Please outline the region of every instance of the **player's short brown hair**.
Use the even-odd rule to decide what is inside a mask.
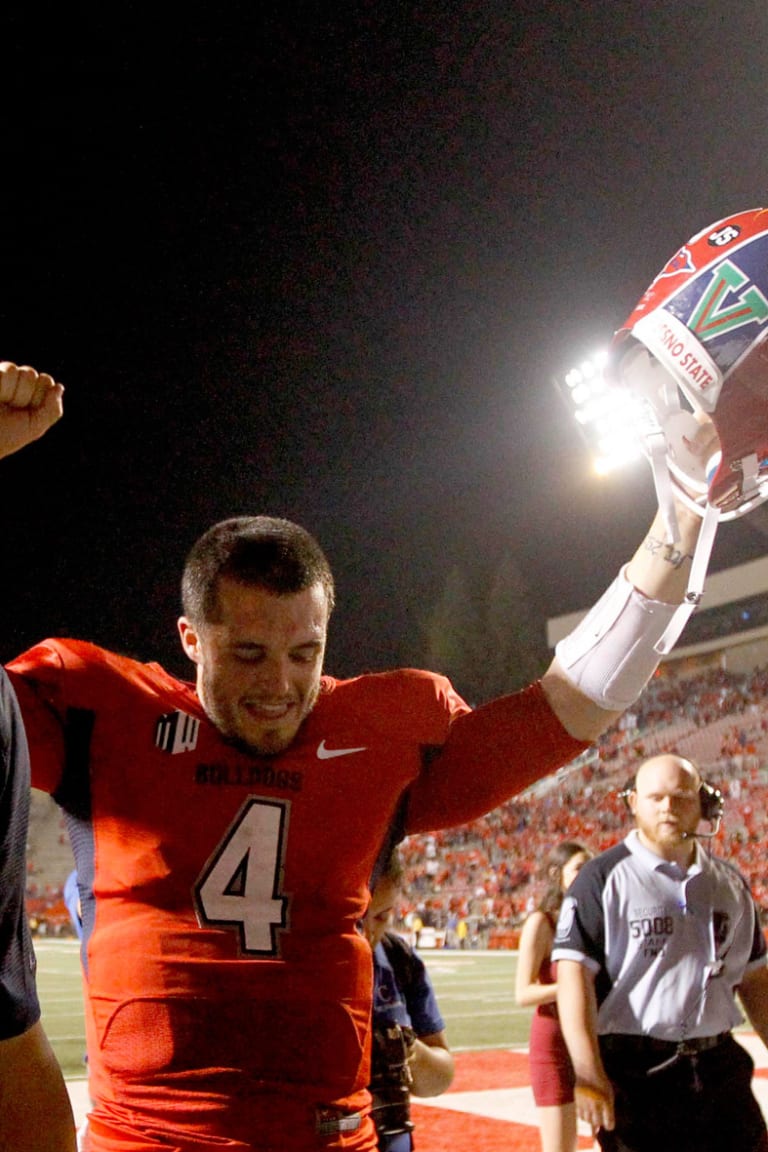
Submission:
[[[380,874],[376,879],[376,883],[382,881],[389,881],[394,887],[399,888],[403,887],[405,876],[405,871],[399,848],[396,844],[390,850],[383,863]]]
[[[325,555],[314,537],[302,527],[288,520],[264,516],[230,518],[215,524],[198,539],[190,551],[184,567],[181,589],[183,612],[193,623],[216,622],[218,615],[218,582],[222,575],[244,584],[262,588],[275,595],[289,595],[304,591],[318,584],[324,588],[330,615],[335,599],[333,575]]]

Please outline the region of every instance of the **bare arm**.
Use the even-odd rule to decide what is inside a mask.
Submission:
[[[63,387],[46,374],[41,374],[28,366],[18,367],[10,362],[0,362],[0,458],[12,454],[43,435],[62,415]]]
[[[535,910],[526,920],[521,933],[516,977],[515,998],[518,1005],[528,1007],[535,1007],[542,1004],[555,1002],[557,995],[557,984],[542,984],[539,979],[541,965],[550,953],[553,939],[552,929],[544,913]]]
[[[576,1077],[575,1099],[578,1117],[591,1125],[594,1133],[601,1127],[611,1130],[614,1126],[614,1094],[601,1060],[597,1035],[597,1007],[593,976],[585,966],[577,961],[559,959],[558,964],[557,1002],[561,1026]]]
[[[691,560],[699,534],[701,519],[683,505],[677,504],[677,513],[681,539],[673,544],[668,541],[661,512],[657,514],[645,538],[627,567],[626,576],[630,583],[647,598],[669,604],[682,603],[687,589]],[[550,705],[568,732],[578,739],[593,741],[621,715],[621,711],[610,711],[600,707],[576,688],[555,657],[541,681]]]
[[[745,974],[738,989],[739,996],[749,1021],[766,1046],[768,1048],[768,967],[762,967]]]
[[[455,1069],[453,1056],[448,1047],[445,1030],[416,1038],[409,1054],[409,1066],[412,1078],[411,1094],[421,1097],[437,1096],[446,1091],[453,1081]]]
[[[20,1036],[0,1042],[0,1152],[76,1152],[75,1129],[69,1098],[60,1070],[41,1025],[37,1023]]]

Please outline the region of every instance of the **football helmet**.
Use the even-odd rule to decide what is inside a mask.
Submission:
[[[640,435],[653,470],[660,505],[666,515],[672,505],[672,492],[695,511],[724,520],[742,516],[768,498],[768,208],[743,211],[708,226],[683,245],[657,275],[611,343],[607,377],[629,391],[639,406]]]

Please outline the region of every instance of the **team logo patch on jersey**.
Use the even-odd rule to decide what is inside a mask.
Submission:
[[[155,733],[155,745],[170,754],[182,753],[194,750],[197,744],[200,723],[199,719],[179,710],[160,716],[157,722]]]

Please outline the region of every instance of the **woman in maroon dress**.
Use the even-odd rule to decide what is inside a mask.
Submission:
[[[542,1152],[572,1152],[576,1149],[577,1125],[573,1088],[573,1071],[561,1031],[556,1006],[556,967],[550,960],[558,914],[564,893],[591,854],[582,844],[569,841],[558,844],[547,856],[542,872],[548,886],[539,905],[526,920],[521,934],[516,981],[516,1001],[519,1006],[536,1007],[530,1032],[529,1054],[532,1088],[539,1115]]]

